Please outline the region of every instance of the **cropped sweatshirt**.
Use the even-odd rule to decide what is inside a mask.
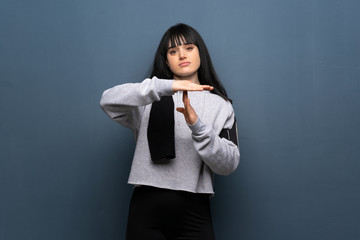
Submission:
[[[135,136],[136,146],[128,181],[129,184],[151,186],[168,189],[186,191],[196,193],[203,193],[214,194],[213,185],[213,174],[228,175],[237,168],[240,157],[239,147],[230,140],[218,136],[223,129],[230,129],[234,124],[235,118],[232,104],[221,97],[208,91],[187,92],[191,104],[198,116],[198,121],[193,125],[188,125],[182,113],[175,111],[176,107],[183,107],[182,92],[172,93],[172,86],[173,80],[165,80],[154,77],[146,79],[140,83],[130,83],[119,85],[104,91],[100,101],[100,106],[111,119],[132,130]],[[164,163],[156,163],[151,160],[147,136],[147,130],[151,105],[155,101],[159,101],[162,96],[172,96],[174,101],[175,137],[175,151],[176,157]]]

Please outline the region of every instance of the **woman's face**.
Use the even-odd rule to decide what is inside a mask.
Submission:
[[[198,76],[197,72],[200,66],[200,59],[198,47],[194,44],[185,44],[182,41],[181,45],[175,46],[177,47],[170,48],[170,42],[169,44],[169,48],[167,52],[167,64],[174,75],[174,79],[179,80],[191,80],[198,83]]]

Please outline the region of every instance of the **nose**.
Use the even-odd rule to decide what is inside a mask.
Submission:
[[[179,53],[179,58],[181,59],[185,59],[186,57],[186,51],[182,48],[180,48]]]

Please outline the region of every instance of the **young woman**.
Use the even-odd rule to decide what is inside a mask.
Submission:
[[[100,104],[107,115],[117,122],[133,131],[136,139],[136,146],[128,183],[135,185],[130,205],[127,229],[127,240],[200,239],[208,240],[215,239],[210,211],[209,197],[213,195],[213,174],[228,175],[238,167],[240,155],[237,145],[237,137],[235,117],[231,102],[215,72],[206,46],[198,32],[188,25],[178,24],[168,29],[161,40],[156,53],[151,77],[144,80],[140,83],[130,83],[119,85],[104,91]]]

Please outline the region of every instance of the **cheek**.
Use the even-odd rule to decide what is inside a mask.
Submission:
[[[167,65],[172,72],[177,71],[178,69],[178,64],[175,60],[174,62],[174,59],[169,58],[167,62],[168,63]]]
[[[195,60],[196,58],[196,61],[200,67],[201,61],[200,56],[198,50],[194,56]]]
[[[202,59],[198,58],[198,63],[200,67],[201,64],[201,60]]]
[[[171,67],[173,64],[173,59],[171,57],[167,57],[167,61],[166,62],[167,66],[171,68]]]
[[[197,57],[196,60],[197,65],[199,68],[201,64],[201,60],[200,57]]]

